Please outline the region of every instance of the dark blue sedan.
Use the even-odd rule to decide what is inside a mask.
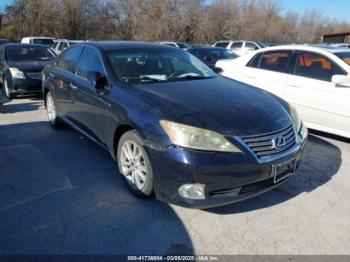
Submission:
[[[50,124],[56,129],[68,124],[106,149],[117,162],[117,168],[131,191],[137,195],[147,197],[153,195],[160,200],[190,207],[205,208],[231,203],[257,195],[278,186],[294,174],[300,162],[307,132],[294,109],[284,101],[258,89],[217,75],[203,63],[187,52],[162,45],[137,42],[87,42],[72,46],[59,55],[52,64],[44,68],[43,91]]]

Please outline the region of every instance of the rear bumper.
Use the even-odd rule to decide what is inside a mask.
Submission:
[[[38,93],[42,93],[42,86],[41,79],[32,79],[28,78],[26,79],[12,79],[11,85],[11,93],[16,94],[27,94]]]
[[[296,159],[296,167],[299,166],[306,140],[301,144],[297,144],[295,148],[282,157],[266,163],[259,163],[252,155],[247,152],[239,153],[219,153],[184,150],[177,148],[170,148],[163,151],[149,148],[147,150],[152,164],[155,181],[154,188],[157,199],[166,202],[188,207],[203,209],[220,206],[236,202],[259,195],[276,187],[285,182],[288,178],[283,179],[275,184],[272,170],[274,165],[284,162],[291,159]],[[195,183],[205,184],[205,199],[197,200],[184,198],[177,192],[180,186],[186,184],[192,184]]]

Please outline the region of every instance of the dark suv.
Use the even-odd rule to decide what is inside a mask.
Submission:
[[[106,149],[117,162],[119,171],[131,191],[141,196],[150,196],[154,193],[158,199],[186,206],[204,208],[226,204],[252,197],[280,185],[295,171],[299,164],[306,139],[307,132],[294,109],[284,101],[270,94],[249,86],[218,76],[204,64],[188,52],[162,45],[136,42],[86,42],[69,47],[50,65],[44,69],[43,85],[49,121],[54,128],[59,128],[64,123],[74,128]]]

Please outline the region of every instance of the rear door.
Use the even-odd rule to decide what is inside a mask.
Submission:
[[[75,74],[77,64],[81,55],[82,47],[77,46],[68,50],[63,53],[56,59],[55,64],[52,70],[47,76],[47,80],[54,87],[52,90],[53,94],[59,114],[64,116],[70,119],[72,112],[72,105],[73,101],[72,98],[72,94],[71,81],[77,77]]]
[[[285,96],[285,89],[288,75],[289,65],[292,60],[293,51],[287,50],[277,50],[275,51],[271,51],[259,53],[254,56],[247,64],[244,68],[243,72],[241,73],[242,81],[268,91],[278,96],[283,97]]]
[[[107,122],[109,104],[106,102],[108,94],[110,93],[109,86],[102,90],[96,89],[93,84],[87,78],[87,74],[90,72],[98,72],[102,76],[106,76],[104,65],[98,50],[91,47],[84,47],[77,69],[77,78],[72,83],[74,104],[73,105],[73,119],[75,124],[85,132],[102,144],[105,139],[104,128]]]
[[[347,75],[346,71],[328,57],[318,53],[302,51],[299,51],[291,74],[288,78],[286,92],[286,99],[297,108],[302,119],[312,128],[324,130],[329,129],[329,133],[334,129],[344,132],[350,132],[350,87],[338,86],[331,82],[332,76],[336,74]]]

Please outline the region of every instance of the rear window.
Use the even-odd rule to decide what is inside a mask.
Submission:
[[[289,58],[292,52],[288,51],[275,51],[273,52],[267,52],[263,54],[260,60],[259,68],[271,71],[279,72],[284,73],[286,72],[288,65]]]
[[[344,61],[346,63],[349,65],[350,65],[350,52],[344,52],[340,53],[334,53],[334,54]]]
[[[40,44],[49,46],[53,46],[54,45],[54,41],[51,39],[44,39],[34,38],[32,41],[33,44]]]
[[[8,61],[20,62],[21,61],[43,61],[50,60],[54,59],[55,56],[53,52],[49,48],[45,47],[39,47],[17,46],[10,46],[6,48],[5,57],[5,59]]]

